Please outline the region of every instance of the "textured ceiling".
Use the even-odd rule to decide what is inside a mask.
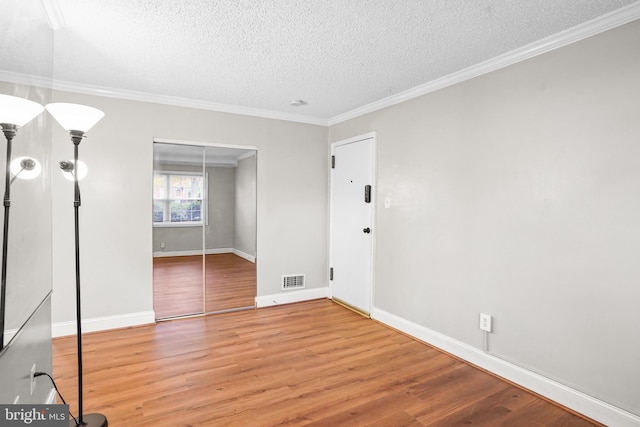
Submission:
[[[129,91],[306,116],[325,120],[404,91],[521,47],[635,2],[634,0],[295,0],[58,0],[67,27],[55,32],[53,80],[117,91]],[[11,54],[17,47],[4,45],[23,30],[15,26],[4,30],[0,70],[32,75],[41,72],[28,54]],[[308,104],[297,108],[288,105],[293,99],[302,99]]]

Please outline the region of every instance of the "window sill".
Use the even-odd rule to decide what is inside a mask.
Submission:
[[[203,227],[205,223],[201,222],[176,222],[174,223],[154,223],[153,226],[155,228],[171,228],[192,227]]]

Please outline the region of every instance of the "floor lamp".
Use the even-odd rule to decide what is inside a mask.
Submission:
[[[65,130],[69,132],[74,148],[74,161],[71,166],[66,161],[63,170],[73,172],[74,182],[75,255],[76,295],[77,350],[78,366],[78,398],[79,416],[76,423],[72,419],[69,425],[74,426],[107,427],[108,421],[104,415],[95,413],[89,414],[83,414],[83,389],[82,350],[81,309],[80,264],[79,239],[79,209],[81,201],[77,170],[78,158],[78,148],[87,131],[92,127],[104,116],[103,112],[95,108],[77,104],[61,103],[46,104],[46,109]]]
[[[0,127],[7,141],[6,168],[5,172],[4,215],[2,258],[0,289],[0,351],[4,346],[5,315],[6,301],[6,290],[7,268],[9,218],[10,204],[10,189],[12,181],[11,177],[12,149],[12,143],[17,133],[18,129],[29,122],[41,113],[45,109],[40,104],[26,99],[8,95],[0,94]],[[25,162],[24,169],[35,167],[35,162],[31,159],[33,163]]]

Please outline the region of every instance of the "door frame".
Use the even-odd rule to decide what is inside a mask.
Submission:
[[[371,139],[373,147],[372,160],[372,169],[373,181],[371,185],[373,186],[373,203],[371,215],[371,222],[373,231],[371,238],[371,272],[370,290],[370,299],[369,303],[370,309],[369,316],[370,318],[374,308],[375,276],[376,242],[377,232],[377,201],[378,197],[377,184],[378,179],[377,172],[377,133],[374,131],[344,139],[335,141],[330,144],[328,188],[329,189],[328,218],[329,225],[328,248],[328,258],[329,269],[332,268],[331,261],[334,242],[332,240],[332,220],[333,180],[331,171],[332,167],[332,157],[335,153],[335,148],[339,146],[359,142],[364,140]],[[328,297],[333,299],[333,281],[328,276]]]

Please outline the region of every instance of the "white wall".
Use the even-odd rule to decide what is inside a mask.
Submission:
[[[234,248],[252,257],[256,257],[256,202],[256,156],[254,155],[239,160],[235,176],[235,195],[234,238]]]
[[[281,275],[293,272],[306,272],[309,288],[326,287],[328,270],[326,260],[327,210],[326,127],[215,112],[54,91],[54,100],[61,102],[75,102],[93,106],[106,112],[105,118],[92,129],[80,147],[80,157],[89,165],[89,176],[81,183],[82,203],[80,210],[84,318],[108,318],[98,326],[129,324],[134,320],[148,321],[152,308],[152,217],[151,213],[153,137],[258,147],[257,251],[260,255],[257,296],[279,294]],[[53,183],[54,248],[53,321],[60,325],[73,319],[74,313],[72,309],[74,275],[72,185],[55,173]],[[54,129],[53,161],[70,158],[73,146],[62,129]]]
[[[482,349],[484,336],[477,326],[480,311],[494,315],[495,329],[488,339],[490,352],[640,416],[640,341],[639,336],[640,254],[640,107],[640,22],[636,22],[484,76],[330,127],[330,142],[376,130],[378,143],[377,238],[374,304],[377,310],[470,347]],[[384,209],[383,200],[391,197],[391,209]]]
[[[234,225],[235,213],[235,205],[236,193],[235,184],[237,169],[228,167],[207,167],[208,178],[208,224],[205,229],[205,249],[226,248],[231,248],[235,247],[234,241],[235,223]]]

